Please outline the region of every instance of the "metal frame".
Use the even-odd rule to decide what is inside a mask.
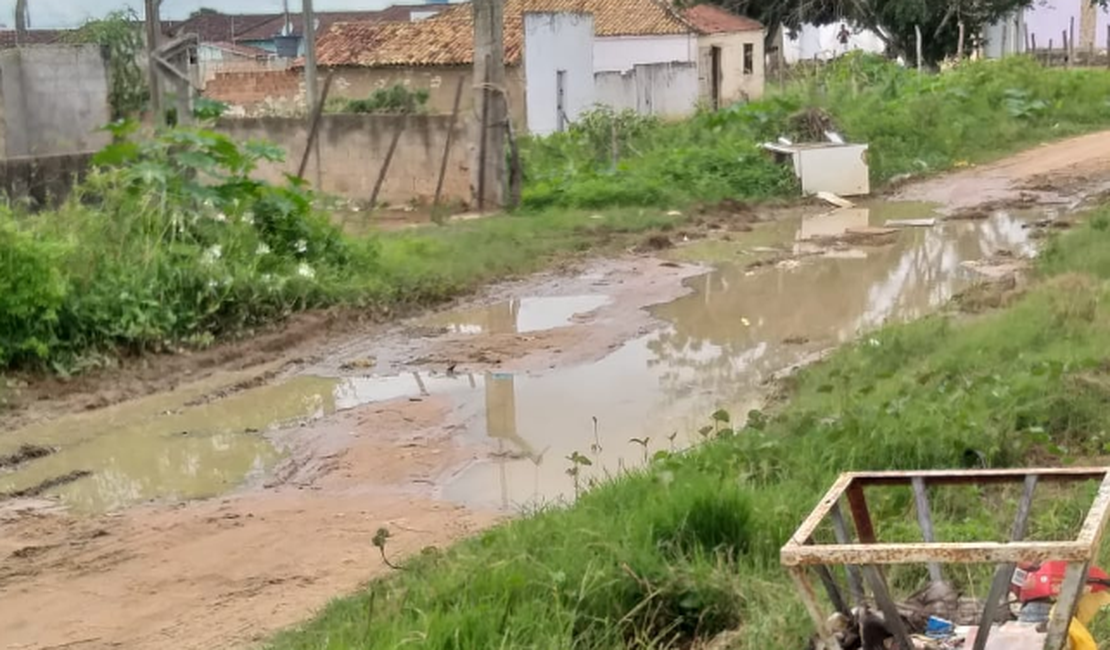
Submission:
[[[1067,637],[1067,629],[1083,590],[1089,565],[1095,560],[1105,526],[1110,518],[1110,467],[1091,468],[1063,468],[858,472],[842,474],[781,550],[781,560],[795,582],[820,637],[830,649],[838,647],[830,631],[806,569],[816,566],[833,604],[843,610],[846,601],[829,578],[828,565],[846,566],[853,602],[862,601],[861,574],[892,629],[898,648],[909,650],[913,648],[886,583],[881,566],[914,563],[928,564],[933,579],[941,575],[941,563],[993,563],[998,565],[974,648],[982,650],[986,645],[994,612],[1004,596],[1016,562],[1067,561],[1068,569],[1053,616],[1049,622],[1044,650],[1062,650]],[[1009,542],[935,543],[926,489],[930,486],[1025,483]],[[1066,483],[1100,480],[1100,487],[1077,538],[1072,541],[1022,542],[1037,482]],[[925,543],[888,544],[877,541],[867,505],[864,487],[912,486]],[[815,544],[813,534],[826,519],[832,520],[837,544]],[[841,512],[841,502],[847,500],[859,542],[853,542]]]

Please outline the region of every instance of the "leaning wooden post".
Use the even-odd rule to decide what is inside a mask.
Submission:
[[[401,122],[395,130],[377,179],[374,186],[370,199],[370,209],[373,210],[377,204],[377,199],[383,184],[401,136],[405,129],[408,117],[407,114],[402,114],[400,118]]]
[[[958,41],[957,60],[961,62],[964,57],[965,28],[965,23],[961,20],[958,24],[959,36]]]
[[[455,94],[452,113],[441,163],[440,169],[433,201],[433,217],[440,202],[450,151],[453,143],[454,133],[456,127],[461,104],[461,99],[465,83],[465,76],[461,76],[458,81]]]
[[[309,157],[313,149],[318,137],[319,124],[321,120],[324,104],[328,96],[333,79],[334,70],[327,75],[322,92],[313,109],[312,119],[308,136],[308,140],[298,169],[297,176],[298,179],[303,179],[305,170],[307,166]]]

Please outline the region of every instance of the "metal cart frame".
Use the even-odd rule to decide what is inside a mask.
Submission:
[[[985,606],[973,650],[985,649],[993,619],[1007,592],[1017,562],[1065,561],[1068,566],[1054,613],[1049,621],[1044,650],[1062,650],[1066,642],[1068,627],[1085,586],[1088,571],[1097,554],[1110,511],[1110,467],[1095,468],[1071,468],[858,472],[842,474],[781,550],[781,563],[788,569],[822,640],[830,649],[839,647],[830,631],[809,575],[810,567],[816,572],[836,610],[848,613],[847,605],[829,566],[846,566],[849,589],[855,602],[863,602],[865,582],[893,633],[899,650],[913,650],[913,645],[891,596],[881,566],[886,565],[927,563],[932,580],[942,579],[941,563],[993,563],[998,565]],[[927,492],[928,486],[1025,483],[1009,542],[944,543],[935,541]],[[1101,483],[1077,538],[1071,541],[1027,542],[1023,540],[1037,482],[1070,483],[1096,480]],[[925,543],[886,544],[877,542],[864,489],[893,486],[912,486],[918,519]],[[815,544],[814,531],[828,518],[832,522],[837,544]],[[846,497],[858,541],[853,540],[846,525],[840,503]]]

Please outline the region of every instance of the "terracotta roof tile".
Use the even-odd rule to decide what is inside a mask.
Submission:
[[[239,43],[221,42],[212,42],[205,45],[207,45],[239,56],[260,59],[270,58],[276,55],[264,49]]]
[[[453,4],[436,16],[415,23],[337,23],[318,41],[318,63],[323,66],[404,66],[467,65],[473,62],[473,15],[470,3]],[[593,14],[596,36],[630,36],[686,34],[696,31],[682,16],[658,0],[506,0],[504,12],[505,63],[511,65],[519,63],[523,49],[523,13],[528,12],[573,12]]]
[[[393,5],[382,10],[375,10],[336,12],[317,12],[316,16],[318,23],[317,34],[323,34],[335,23],[356,22],[409,22],[414,12],[436,11],[444,5]],[[237,34],[237,41],[260,41],[269,40],[279,35],[285,24],[284,16],[279,14],[247,31]],[[290,23],[294,34],[303,34],[303,13],[290,13]]]
[[[705,4],[701,4],[686,9],[683,14],[687,21],[693,25],[700,33],[708,34],[753,31],[763,30],[762,24],[752,19],[734,14],[718,6]]]

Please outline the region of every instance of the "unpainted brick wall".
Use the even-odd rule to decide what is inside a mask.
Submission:
[[[270,99],[292,99],[302,92],[302,76],[292,69],[271,71],[223,72],[217,73],[213,79],[207,83],[204,93],[206,97],[235,106],[251,107]]]
[[[432,202],[451,119],[448,115],[419,115],[411,116],[335,114],[322,116],[319,135],[321,190],[359,201],[368,201],[396,129],[404,127],[378,199],[380,203],[400,204],[411,201],[427,204]],[[263,117],[222,119],[217,128],[238,141],[264,140],[281,146],[287,153],[285,163],[263,165],[257,174],[268,180],[281,181],[284,173],[295,174],[307,141],[308,127],[304,118]],[[444,180],[443,197],[444,202],[469,202],[471,196],[470,179],[470,139],[467,135],[463,119],[457,122]],[[314,184],[318,176],[311,158],[305,179]]]

